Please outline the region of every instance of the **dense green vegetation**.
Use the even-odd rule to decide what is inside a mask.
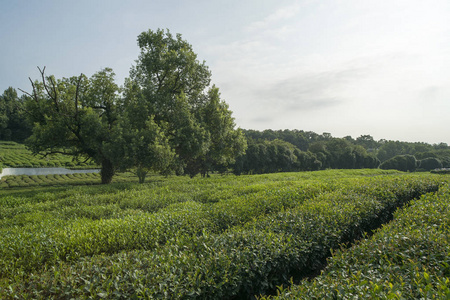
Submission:
[[[393,221],[378,231],[370,238],[361,242],[350,249],[343,249],[335,252],[328,265],[321,275],[311,281],[304,281],[283,292],[277,297],[270,299],[343,299],[347,298],[394,299],[450,299],[450,190],[448,185],[441,187],[438,193],[424,195],[405,209],[396,213]]]
[[[18,97],[17,91],[12,87],[8,87],[0,97],[0,140],[22,142],[31,135],[31,128],[32,128],[26,118],[24,110],[26,97]]]
[[[73,174],[64,174],[42,175],[27,175],[5,176],[0,179],[0,188],[30,187],[50,186],[75,185],[91,185],[100,183],[100,174],[96,173],[77,173]],[[117,174],[113,180],[113,182],[137,182],[138,180],[137,176],[129,172]]]
[[[369,135],[364,135],[354,139],[349,136],[342,138],[334,138],[328,133],[318,134],[310,131],[306,132],[301,130],[267,130],[261,131],[243,130],[249,144],[246,153],[238,158],[233,168],[235,173],[254,174],[293,171],[308,171],[332,168],[356,169],[363,168],[373,168],[394,169],[402,171],[429,171],[436,168],[450,168],[450,147],[444,143],[432,145],[425,143],[414,143],[382,140],[376,141]]]
[[[395,210],[413,199],[448,185],[449,176],[420,173],[410,174],[381,170],[332,170],[328,171],[245,176],[214,176],[210,178],[156,177],[148,184],[126,183],[113,183],[107,186],[67,187],[20,191],[16,189],[0,198],[0,297],[8,299],[14,297],[45,299],[52,298],[168,298],[172,299],[189,298],[217,299],[246,298],[275,291],[276,287],[288,283],[291,277],[298,279],[312,274],[322,267],[332,248],[337,250],[342,243],[350,243],[389,220]]]
[[[99,167],[90,160],[86,161],[77,161],[73,157],[57,154],[50,155],[45,157],[41,155],[33,155],[32,152],[26,149],[25,145],[9,141],[0,141],[0,164],[4,167],[54,167],[77,168],[92,168]]]

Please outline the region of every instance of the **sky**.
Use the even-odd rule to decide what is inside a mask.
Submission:
[[[212,81],[220,90],[222,99],[229,104],[238,127],[259,130],[295,129],[320,133],[326,132],[335,137],[370,135],[376,140],[381,139],[431,143],[450,142],[450,1],[446,0],[297,0],[126,0],[14,0],[0,0],[0,94],[9,86],[31,92],[30,79],[39,79],[40,74],[37,67],[46,67],[46,74],[54,74],[57,78],[75,76],[83,73],[89,76],[106,67],[112,68],[116,74],[116,83],[122,85],[139,55],[137,36],[143,31],[167,28],[172,34],[179,33],[192,45],[200,61],[205,61],[212,73]]]

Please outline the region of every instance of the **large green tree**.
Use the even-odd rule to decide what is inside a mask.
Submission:
[[[104,143],[110,139],[110,134],[117,121],[119,100],[118,93],[119,88],[114,82],[114,72],[108,68],[102,70],[89,78],[82,74],[76,77],[57,79],[53,76],[45,76],[45,67],[41,72],[41,80],[33,82],[33,89],[26,106],[29,118],[34,125],[32,136],[27,141],[27,145],[33,152],[48,155],[55,153],[65,154],[84,159],[93,159],[102,166],[101,173],[102,183],[110,183],[115,170],[112,160],[104,151]]]
[[[82,74],[78,77],[56,79],[52,76],[46,76],[41,70],[42,80],[33,82],[33,92],[28,94],[29,98],[26,107],[30,120],[34,123],[33,134],[27,141],[27,145],[33,152],[47,155],[59,153],[73,156],[80,159],[92,159],[101,165],[101,180],[103,184],[110,183],[117,169],[137,168],[142,183],[148,170],[163,168],[172,155],[164,134],[153,120],[152,115],[144,114],[140,118],[135,112],[142,111],[144,107],[132,99],[130,95],[126,105],[123,97],[119,94],[119,88],[114,81],[115,73],[109,68],[105,68],[89,78]]]
[[[201,173],[205,173],[218,167],[233,162],[235,157],[245,150],[245,139],[240,130],[234,129],[235,125],[228,106],[220,99],[218,89],[214,87],[210,87],[211,73],[205,63],[199,61],[191,45],[178,34],[174,37],[168,30],[160,30],[154,31],[149,30],[140,34],[138,38],[138,44],[141,50],[137,63],[130,72],[130,81],[139,91],[140,102],[145,103],[148,114],[153,115],[155,123],[160,127],[165,129],[170,145],[176,154],[176,158],[170,167],[178,173],[187,173],[191,176]]]

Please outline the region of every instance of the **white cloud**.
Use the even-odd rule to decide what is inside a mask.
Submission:
[[[297,15],[300,10],[300,6],[299,2],[294,2],[293,4],[277,9],[275,12],[269,15],[262,20],[254,22],[247,26],[244,30],[251,34],[261,30],[264,30],[274,26],[281,22],[291,19]]]

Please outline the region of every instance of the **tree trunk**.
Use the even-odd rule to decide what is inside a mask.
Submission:
[[[103,159],[102,162],[102,168],[100,173],[101,175],[101,183],[103,184],[107,184],[111,183],[112,179],[112,178],[114,175],[114,167],[112,163],[109,159]]]
[[[147,171],[140,167],[138,167],[136,173],[139,179],[139,183],[144,183],[147,173]]]

